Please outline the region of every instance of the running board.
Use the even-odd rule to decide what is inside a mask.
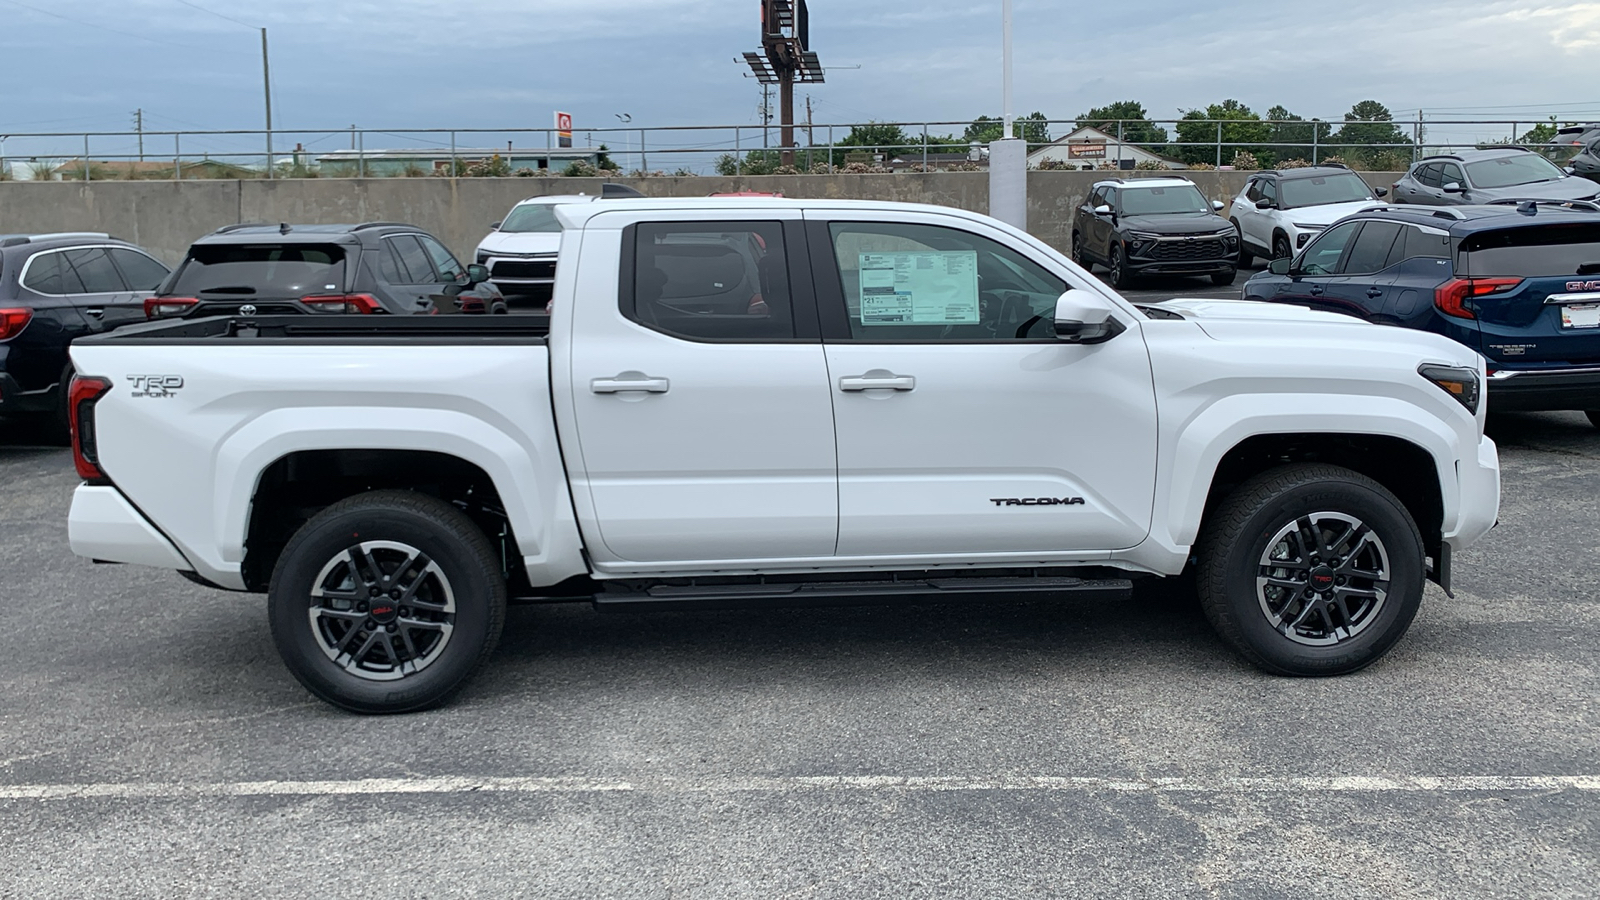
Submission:
[[[619,611],[649,609],[709,609],[760,606],[840,606],[874,604],[898,601],[935,601],[959,598],[1006,599],[1017,595],[1044,596],[1056,595],[1081,600],[1126,600],[1132,596],[1132,581],[1126,578],[1088,579],[1072,577],[954,577],[899,580],[796,582],[699,585],[654,585],[640,590],[621,585],[608,585],[594,596],[595,609]]]

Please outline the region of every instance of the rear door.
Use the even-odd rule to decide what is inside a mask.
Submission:
[[[22,273],[22,284],[33,291],[62,300],[77,309],[93,332],[103,331],[123,322],[130,305],[139,305],[136,320],[143,320],[142,301],[136,301],[103,246],[54,250],[36,255],[27,262]]]
[[[128,292],[127,301],[107,310],[105,324],[107,329],[134,322],[145,321],[143,303],[171,273],[166,266],[142,251],[124,247],[109,247],[106,252],[116,267]]]
[[[443,290],[442,276],[436,269],[431,255],[415,233],[385,236],[383,240],[385,251],[380,257],[380,272],[403,309],[424,310],[436,305],[432,297]],[[441,308],[442,313],[454,311]]]
[[[1390,287],[1394,283],[1398,261],[1394,253],[1394,246],[1402,231],[1402,226],[1395,222],[1374,219],[1365,221],[1339,265],[1338,276],[1327,280],[1320,304],[1321,308],[1373,321],[1384,309]]]
[[[838,520],[837,471],[831,398],[797,209],[670,215],[638,222],[638,213],[602,214],[586,223],[579,246],[562,248],[581,264],[560,268],[555,317],[571,316],[569,348],[552,356],[575,426],[565,448],[581,525],[598,568],[611,571],[670,570],[672,563],[693,568],[774,565],[798,559],[826,561],[835,551]],[[574,295],[565,293],[568,277],[577,279]]]
[[[1472,280],[1476,294],[1470,302],[1482,336],[1482,351],[1496,368],[1528,368],[1600,365],[1600,224],[1572,224],[1564,223],[1478,233],[1461,239],[1458,272]]]

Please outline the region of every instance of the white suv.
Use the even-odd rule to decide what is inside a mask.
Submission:
[[[599,194],[552,195],[527,199],[516,204],[503,221],[492,224],[493,230],[477,246],[474,262],[489,268],[491,282],[509,299],[521,299],[547,303],[551,297],[562,228],[553,211],[558,204],[583,203],[605,198],[642,196],[639,192],[623,185],[606,183]]]
[[[1359,176],[1345,166],[1334,164],[1302,168],[1265,171],[1252,175],[1230,208],[1230,220],[1240,234],[1240,267],[1248,267],[1255,256],[1271,259],[1290,257],[1328,226],[1348,215],[1380,204],[1379,198],[1387,193],[1385,188],[1373,189]]]

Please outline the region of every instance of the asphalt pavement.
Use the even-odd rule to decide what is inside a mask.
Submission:
[[[1384,661],[1354,676],[1325,680],[1274,679],[1246,666],[1214,637],[1192,599],[1165,583],[1142,587],[1130,603],[1055,603],[1001,598],[974,605],[604,615],[584,606],[514,607],[492,665],[449,707],[405,717],[353,717],[312,700],[277,661],[261,597],[202,589],[167,571],[92,564],[69,553],[64,520],[75,478],[68,453],[0,421],[0,897],[757,897],[1594,898],[1600,874],[1600,598],[1592,563],[1600,552],[1600,433],[1578,414],[1512,414],[1492,421],[1506,470],[1501,525],[1456,563],[1454,601],[1432,586],[1411,632]]]

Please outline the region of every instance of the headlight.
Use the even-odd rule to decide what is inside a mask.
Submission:
[[[475,259],[477,264],[483,265],[487,263],[490,257],[489,252],[478,250]]]
[[[1319,224],[1313,224],[1293,223],[1293,227],[1300,230],[1319,231],[1325,228],[1326,226]]]
[[[1418,370],[1420,375],[1448,393],[1470,411],[1476,413],[1480,402],[1481,388],[1476,370],[1470,368],[1446,366],[1433,364],[1423,364]]]
[[[1150,233],[1130,232],[1130,237],[1134,239],[1147,240],[1156,240],[1160,235]]]

